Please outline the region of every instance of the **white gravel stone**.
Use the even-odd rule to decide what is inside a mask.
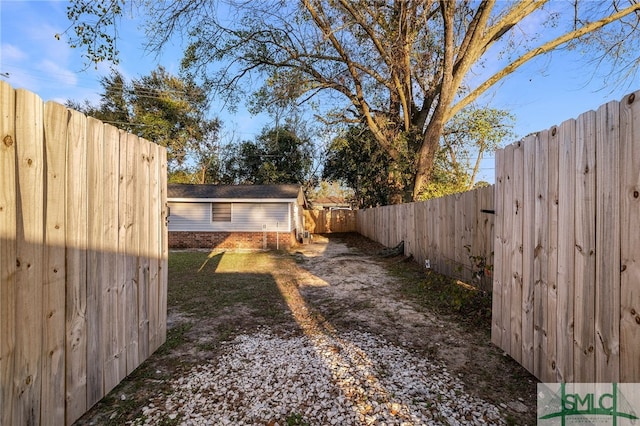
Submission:
[[[305,423],[312,425],[432,425],[503,424],[499,408],[466,393],[459,377],[453,377],[442,367],[368,333],[349,332],[338,335],[323,333],[299,337],[279,337],[263,331],[253,335],[241,335],[224,347],[224,353],[213,363],[199,366],[172,382],[173,393],[149,401],[142,411],[143,416],[133,421],[133,425],[154,425],[167,418],[179,420],[182,425],[246,424],[250,425],[287,424],[287,419],[300,416]]]

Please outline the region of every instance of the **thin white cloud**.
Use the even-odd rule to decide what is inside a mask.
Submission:
[[[5,43],[0,44],[0,61],[5,62],[3,61],[7,61],[20,62],[26,60],[28,58],[28,54],[22,50],[18,47],[11,44]]]
[[[77,85],[78,81],[77,75],[72,71],[61,66],[57,63],[49,59],[41,60],[39,68],[41,72],[47,76],[50,80],[50,81],[68,86],[73,86]]]

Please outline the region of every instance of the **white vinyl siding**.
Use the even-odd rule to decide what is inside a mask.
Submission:
[[[181,231],[222,232],[233,231],[240,232],[244,231],[249,232],[261,231],[265,230],[271,232],[289,232],[293,229],[290,212],[290,203],[283,202],[245,203],[231,203],[231,222],[212,221],[212,202],[169,202],[170,211],[169,224],[169,231]]]

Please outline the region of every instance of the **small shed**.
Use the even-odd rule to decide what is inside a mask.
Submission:
[[[300,185],[290,184],[256,185],[207,185],[169,184],[167,189],[169,213],[168,219],[169,241],[169,248],[246,249],[288,249],[301,239],[304,231],[304,218],[303,211],[306,205],[306,200]]]

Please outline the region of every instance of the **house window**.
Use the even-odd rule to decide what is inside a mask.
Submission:
[[[212,203],[212,222],[231,222],[231,203]]]

